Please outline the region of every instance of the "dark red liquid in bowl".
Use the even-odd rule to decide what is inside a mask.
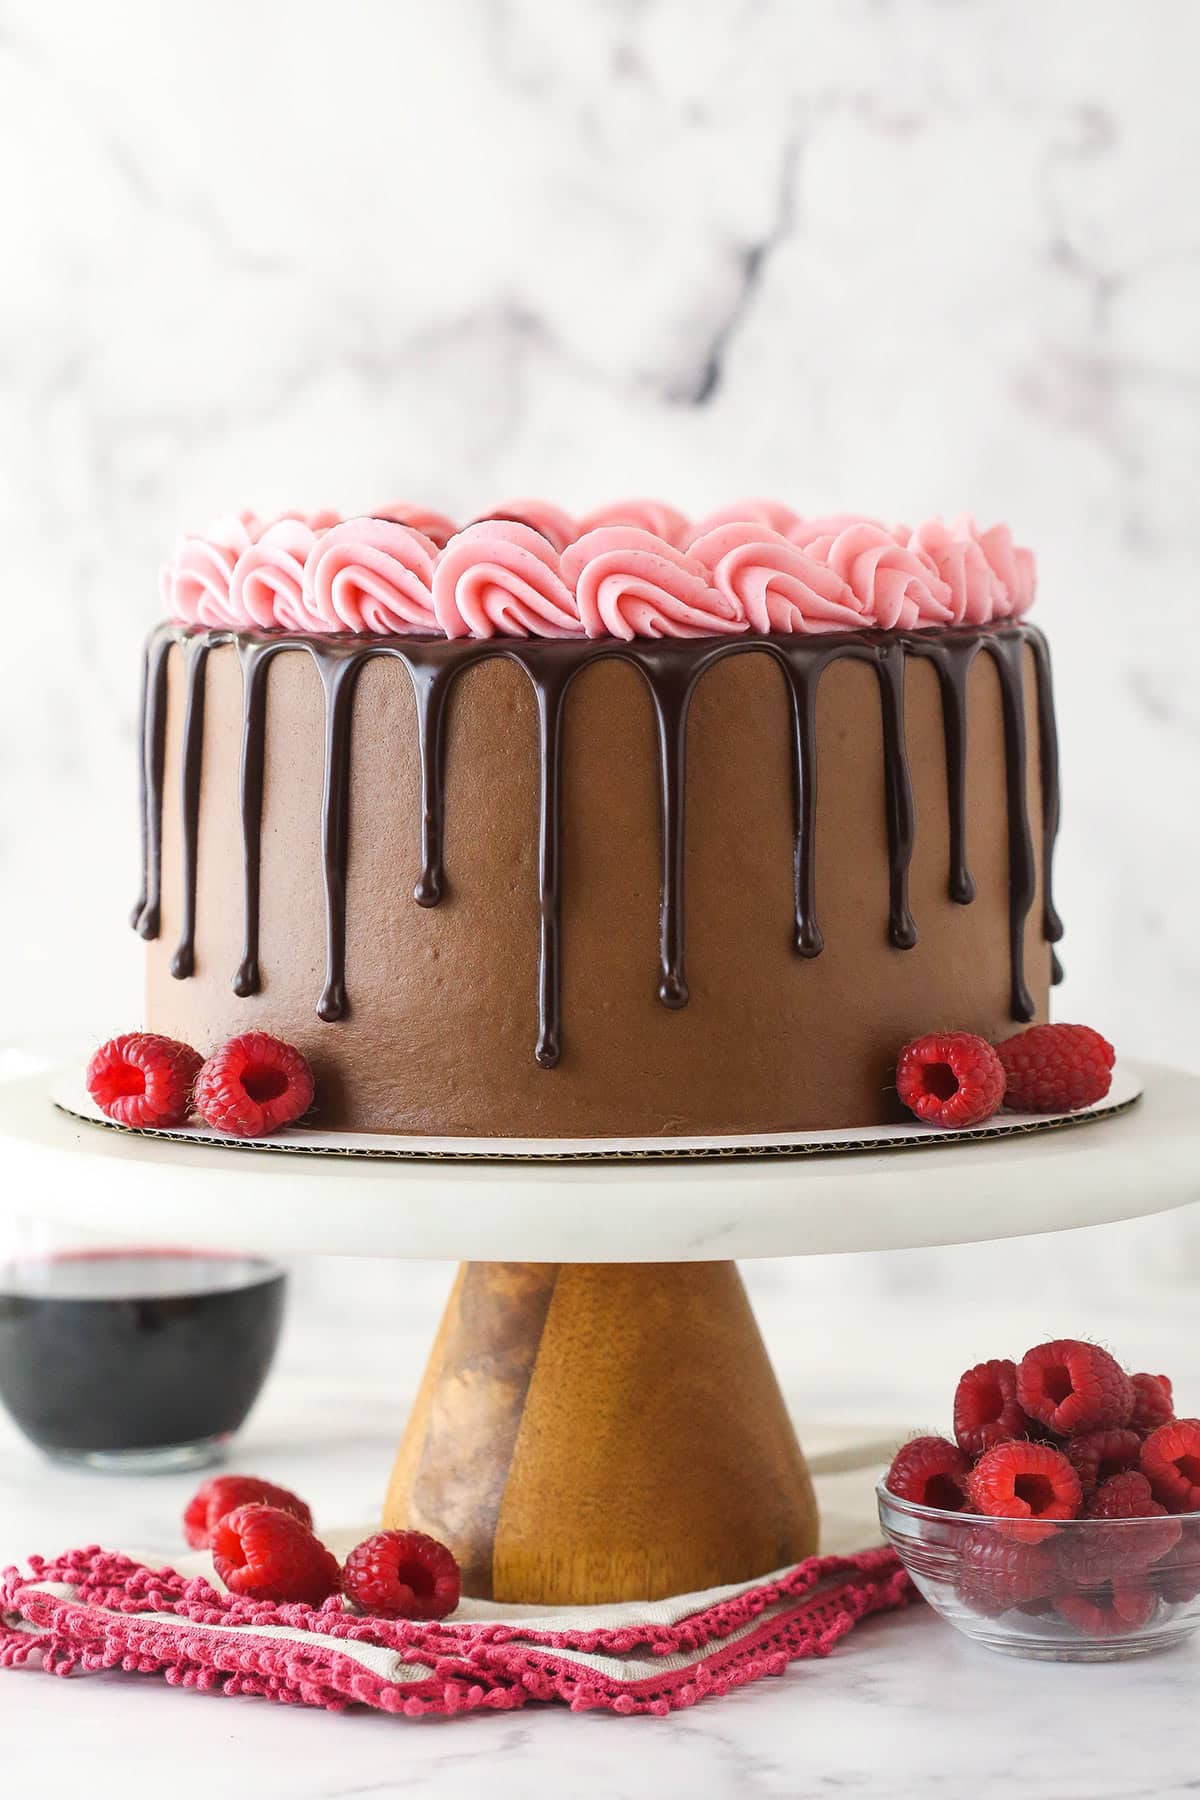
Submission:
[[[282,1321],[286,1278],[278,1266],[254,1257],[164,1250],[78,1252],[0,1265],[0,1399],[26,1436],[50,1455],[81,1456],[147,1452],[223,1439],[239,1428],[258,1395],[274,1355]]]

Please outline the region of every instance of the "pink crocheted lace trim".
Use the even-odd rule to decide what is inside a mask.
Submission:
[[[812,1558],[776,1581],[759,1585],[669,1625],[554,1633],[527,1622],[392,1622],[346,1613],[336,1599],[319,1608],[258,1603],[219,1593],[205,1580],[150,1568],[94,1546],[49,1561],[32,1557],[27,1574],[10,1567],[0,1579],[0,1669],[34,1662],[57,1676],[109,1669],[160,1675],[173,1685],[337,1710],[358,1704],[408,1717],[517,1708],[531,1699],[564,1703],[577,1712],[594,1708],[661,1715],[782,1670],[794,1659],[827,1655],[861,1618],[907,1605],[914,1591],[892,1552],[878,1549],[850,1558]],[[643,1660],[705,1652],[683,1668],[629,1680],[572,1660],[582,1652],[621,1658],[636,1649]],[[427,1671],[419,1678],[400,1681],[373,1673],[352,1655],[330,1647],[330,1638],[384,1650]],[[265,1640],[248,1627],[285,1627],[290,1636]],[[63,1584],[70,1595],[46,1593],[43,1583]]]

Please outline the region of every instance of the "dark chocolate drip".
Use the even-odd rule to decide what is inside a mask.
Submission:
[[[915,814],[904,727],[904,693],[905,645],[899,640],[890,640],[878,645],[876,666],[880,685],[889,850],[889,937],[895,948],[910,949],[917,943],[917,930],[909,908],[908,878],[915,837]]]
[[[323,682],[326,710],[321,836],[326,920],[326,975],[317,1015],[330,1022],[347,1013],[345,958],[352,720],[357,673],[377,654],[397,659],[407,668],[416,703],[421,779],[421,866],[413,898],[428,907],[442,898],[446,719],[450,688],[465,669],[498,656],[517,663],[533,687],[539,722],[539,948],[537,1061],[550,1069],[561,1057],[562,747],[567,692],[576,674],[590,662],[619,659],[635,667],[648,687],[657,729],[661,819],[660,1000],[674,1009],[686,1005],[684,874],[687,721],[691,697],[703,674],[730,655],[759,652],[772,656],[788,681],[793,738],[795,937],[798,954],[813,958],[823,947],[816,911],[817,691],[824,669],[844,657],[868,662],[875,670],[880,694],[889,868],[888,930],[891,943],[904,950],[917,942],[907,890],[916,823],[903,720],[906,656],[917,653],[934,661],[942,695],[950,834],[950,894],[962,904],[974,897],[965,844],[966,702],[969,667],[980,648],[989,650],[999,674],[1005,734],[1010,857],[1010,934],[1012,1010],[1017,1019],[1033,1016],[1023,968],[1024,927],[1038,878],[1027,811],[1023,649],[1031,644],[1038,676],[1046,936],[1054,939],[1062,929],[1049,894],[1050,859],[1058,822],[1058,768],[1048,656],[1041,636],[1022,624],[931,633],[846,633],[826,636],[618,642],[324,638],[161,628],[147,646],[143,703],[143,889],[135,922],[148,937],[158,930],[167,655],[173,643],[183,643],[187,657],[182,773],[184,932],[171,966],[178,977],[192,972],[205,659],[218,643],[236,646],[244,669],[240,802],[244,849],[245,941],[233,986],[240,995],[257,992],[267,669],[275,653],[291,648],[310,654]]]
[[[138,747],[141,872],[139,894],[130,915],[130,924],[136,931],[146,906],[148,879],[148,832],[147,819],[148,789],[145,748],[150,666],[150,641],[146,642],[142,662],[142,683],[139,704],[136,738]]]
[[[421,801],[421,870],[412,896],[420,906],[431,907],[438,904],[443,894],[444,778],[444,758],[446,703],[456,670],[446,663],[434,664],[411,654],[399,653],[412,683],[417,714]]]
[[[350,758],[353,694],[359,672],[370,652],[343,648],[340,654],[315,656],[325,689],[326,715],[325,748],[321,825],[322,858],[326,921],[326,983],[317,1005],[318,1018],[327,1023],[344,1017],[348,1006],[345,979],[346,902],[349,840]]]
[[[537,1062],[544,1068],[555,1068],[561,1057],[561,808],[562,726],[565,695],[574,671],[557,669],[549,678],[545,672],[534,683],[538,707],[540,763],[541,771],[539,817],[539,949]]]
[[[167,669],[169,655],[177,637],[169,626],[156,629],[147,642],[144,670],[144,685],[140,716],[141,742],[140,786],[141,798],[142,886],[130,923],[147,941],[158,937],[160,926],[161,880],[161,835],[165,748]]]
[[[664,1006],[676,1011],[687,1005],[689,996],[685,972],[684,930],[685,792],[687,719],[694,680],[662,679],[663,669],[655,667],[655,658],[638,655],[637,663],[648,683],[654,707],[658,737],[659,761],[661,853],[660,901],[660,976],[657,995]]]
[[[1063,936],[1063,924],[1053,901],[1053,857],[1060,823],[1061,803],[1059,756],[1050,652],[1041,630],[1025,626],[1025,638],[1033,655],[1036,670],[1040,758],[1040,780],[1042,803],[1042,854],[1043,936],[1053,946]],[[1051,980],[1056,985],[1063,980],[1063,969],[1057,953],[1051,949]]]
[[[964,636],[950,636],[910,642],[910,649],[934,662],[942,701],[947,787],[949,839],[948,895],[955,903],[968,905],[976,898],[976,886],[970,870],[966,842],[967,698],[968,676],[981,643],[977,632]]]
[[[818,682],[826,663],[805,657],[785,659],[792,716],[793,740],[794,850],[793,854],[795,946],[799,954],[808,960],[819,956],[825,944],[817,921],[815,891],[817,764],[816,737],[816,702]]]
[[[240,810],[243,841],[244,928],[243,957],[230,985],[239,997],[247,997],[260,991],[261,979],[259,956],[262,805],[263,801],[267,673],[276,645],[244,642],[239,647],[243,681],[243,719],[239,777]]]
[[[193,973],[196,914],[197,859],[205,698],[205,672],[212,641],[205,637],[193,637],[186,644],[186,691],[181,772],[181,833],[183,858],[181,935],[170,965],[170,974],[177,979],[185,979]]]
[[[1011,990],[1010,1011],[1015,1019],[1026,1022],[1034,1017],[1036,1009],[1024,977],[1024,926],[1036,892],[1037,870],[1027,804],[1027,753],[1024,696],[1024,635],[1010,630],[987,635],[985,645],[999,674],[1006,753],[1006,778],[1009,848],[1009,919]]]

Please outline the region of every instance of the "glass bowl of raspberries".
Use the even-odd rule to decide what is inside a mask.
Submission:
[[[1171,1381],[1164,1375],[1128,1374],[1107,1350],[1082,1340],[1064,1339],[1036,1346],[1017,1362],[1001,1358],[977,1364],[960,1378],[953,1403],[954,1437],[920,1436],[901,1447],[878,1490],[880,1525],[922,1595],[959,1632],[993,1650],[1045,1660],[1084,1661],[1119,1659],[1166,1649],[1188,1637],[1200,1623],[1200,1419],[1176,1417]]]

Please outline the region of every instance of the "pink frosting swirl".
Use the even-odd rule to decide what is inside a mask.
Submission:
[[[863,611],[864,622],[882,629],[907,629],[953,622],[953,609],[950,590],[927,555],[916,548],[900,544],[892,534],[874,522],[856,520],[836,533],[817,536],[804,546],[809,555],[826,564],[849,585]]]
[[[524,498],[506,502],[473,520],[473,524],[496,522],[520,523],[542,534],[560,555],[569,542],[578,535],[578,528],[574,520],[562,509],[550,502],[536,498]]]
[[[951,528],[956,534],[978,544],[990,567],[1004,588],[1004,603],[996,607],[994,616],[1022,616],[1032,606],[1036,591],[1036,566],[1033,551],[1015,544],[1009,527],[1002,522],[981,533],[971,515],[963,514],[954,521]]]
[[[542,530],[521,522],[492,520],[475,522],[456,534],[439,556],[433,580],[433,606],[438,624],[449,638],[472,636],[560,637],[581,635],[581,628],[575,600],[561,573],[559,554]]]
[[[806,518],[796,518],[785,534],[803,549],[822,537],[835,537],[849,526],[866,523],[883,530],[887,529],[882,521],[866,515],[846,513],[837,513]]]
[[[579,522],[575,535],[582,536],[595,529],[615,525],[636,527],[651,533],[676,548],[683,549],[693,533],[693,528],[686,516],[668,503],[648,498],[635,497],[610,503],[587,514]]]
[[[590,531],[568,546],[562,557],[563,574],[573,587],[580,618],[589,637],[647,638],[682,637],[740,633],[747,629],[747,620],[738,601],[712,585],[710,569],[698,559],[678,550],[653,534],[635,527],[611,526]]]
[[[266,528],[256,542],[247,546],[238,557],[229,587],[229,611],[241,624],[262,630],[279,629],[302,632],[325,629],[308,614],[303,601],[304,567],[320,528],[295,515],[285,515]]]
[[[408,526],[432,541],[438,549],[443,548],[457,528],[453,520],[446,515],[416,503],[396,501],[389,502],[374,509],[373,516]]]
[[[819,633],[857,629],[868,623],[854,591],[838,573],[781,534],[761,525],[743,522],[723,524],[691,544],[690,554],[711,568],[714,585],[744,614],[753,629],[760,632]]]
[[[257,516],[247,511],[215,521],[204,534],[186,535],[181,538],[170,561],[162,569],[160,579],[163,601],[169,617],[183,624],[219,629],[235,628],[242,622],[230,610],[230,584],[238,556],[257,539],[263,528]]]
[[[315,537],[305,563],[302,600],[311,630],[379,635],[431,632],[437,629],[432,590],[437,550],[432,540],[413,528],[384,519],[361,517],[340,524]]]
[[[740,523],[761,525],[786,536],[799,517],[793,509],[776,500],[762,497],[747,497],[714,511],[691,526],[688,541],[682,547],[689,549],[697,540],[722,525]]]
[[[1007,592],[1004,583],[992,568],[981,546],[975,538],[945,525],[939,517],[922,523],[912,530],[900,525],[894,530],[897,541],[924,553],[950,591],[954,623],[982,624],[1008,612]]]

